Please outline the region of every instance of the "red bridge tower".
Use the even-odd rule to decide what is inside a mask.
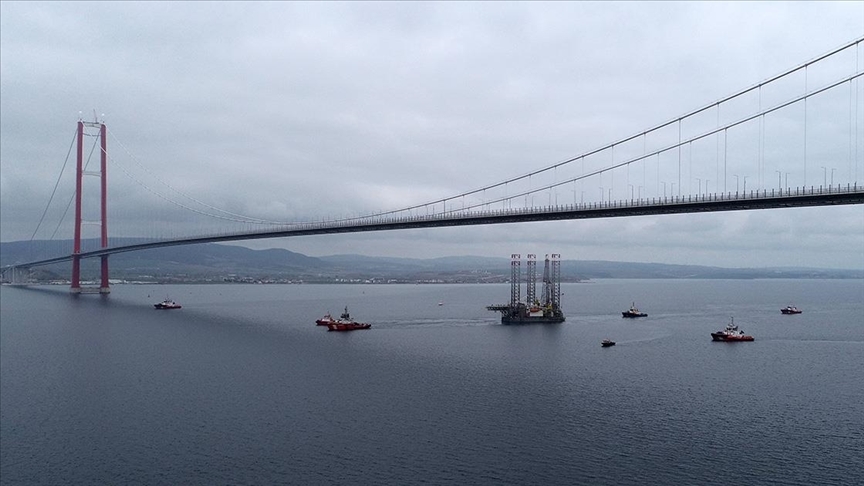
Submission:
[[[97,223],[101,228],[101,248],[107,248],[108,244],[107,229],[107,179],[106,175],[107,157],[106,128],[105,124],[101,122],[86,122],[79,119],[77,134],[77,159],[75,205],[75,216],[72,267],[71,288],[71,293],[96,292],[103,294],[110,294],[108,271],[108,255],[101,256],[101,280],[99,288],[81,288],[80,279],[81,228],[82,224],[82,199],[83,175],[93,175],[101,178],[101,221]],[[97,172],[85,172],[83,168],[83,143],[85,132],[85,127],[99,128],[101,171]]]

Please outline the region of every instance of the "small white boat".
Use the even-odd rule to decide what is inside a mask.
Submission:
[[[181,305],[170,299],[166,298],[164,301],[154,304],[155,309],[180,309]]]

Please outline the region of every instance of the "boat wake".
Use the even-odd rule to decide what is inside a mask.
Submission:
[[[433,328],[456,327],[470,327],[494,325],[499,325],[497,319],[478,318],[476,319],[424,319],[404,320],[376,321],[376,328]]]

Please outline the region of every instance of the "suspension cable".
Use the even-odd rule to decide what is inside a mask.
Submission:
[[[74,200],[76,195],[76,191],[73,191],[68,203],[58,223],[49,240],[53,240],[61,226],[67,215],[72,203]],[[95,147],[99,140],[97,135],[94,140],[94,143],[88,155],[88,157],[81,171],[86,171],[95,150]]]
[[[712,129],[699,135],[683,140],[679,143],[675,143],[652,152],[619,163],[615,165],[593,171],[565,181],[549,185],[498,199],[469,206],[465,209],[470,209],[522,197],[526,195],[547,190],[572,182],[584,179],[640,161],[680,147],[729,129],[753,120],[822,93],[833,88],[864,76],[864,72],[860,72],[837,81],[823,87],[774,106],[763,111],[743,118],[718,128]],[[459,212],[456,210],[451,210],[450,213]]]
[[[71,151],[74,146],[77,133],[77,129],[76,129],[69,147],[67,154],[60,172],[56,181],[50,197],[36,227],[36,228],[31,236],[29,241],[32,242],[42,224],[55,195],[66,166],[71,155]]]
[[[376,213],[367,216],[370,217],[395,213],[411,210],[448,201],[452,199],[474,194],[525,179],[530,176],[542,173],[604,151],[650,133],[657,131],[668,126],[744,95],[826,59],[853,46],[857,46],[864,41],[864,35],[811,60],[769,78],[756,84],[675,118],[638,133],[571,158],[566,159],[544,168],[532,171],[528,173],[477,189],[441,199],[396,210]]]
[[[415,210],[441,203],[445,205],[444,213],[452,213],[460,211],[456,209],[446,210],[446,203],[454,199],[481,193],[487,190],[507,185],[560,167],[596,154],[669,126],[744,95],[762,87],[797,72],[832,56],[864,41],[863,36],[826,53],[756,84],[663,123],[612,143],[528,173],[470,191],[424,203],[393,210],[376,212],[361,216],[336,219],[331,222],[356,221]],[[121,170],[145,189],[172,204],[199,214],[214,218],[235,222],[278,225],[294,225],[300,222],[290,222],[265,220],[227,211],[205,203],[175,188],[156,175],[139,162],[114,134],[109,130],[115,141],[130,157],[136,165],[172,191],[208,209],[232,216],[227,217],[202,211],[176,201],[152,189],[132,175],[121,166]],[[727,129],[802,100],[836,86],[835,84],[807,94],[757,114],[686,140],[679,139],[678,143],[634,159],[613,165],[563,182],[556,183],[540,188],[490,201],[469,206],[465,209],[492,204],[550,189],[608,171],[661,153]],[[859,78],[863,74],[859,72],[841,81],[845,82]]]

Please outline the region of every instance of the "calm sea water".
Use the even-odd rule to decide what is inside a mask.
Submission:
[[[863,484],[864,476],[864,280],[608,280],[562,286],[566,324],[504,327],[484,306],[509,299],[508,285],[434,285],[114,286],[110,297],[71,296],[61,287],[0,288],[0,483],[5,484],[714,484]],[[354,317],[374,323],[372,330],[332,334],[313,324],[324,312],[339,313],[346,304]],[[730,317],[757,340],[751,343],[714,343],[708,334],[725,326]],[[151,304],[169,296],[184,305],[179,311],[155,311]],[[636,320],[623,320],[619,314],[633,302],[650,316]],[[791,303],[805,310],[802,315],[782,316],[778,309]],[[618,341],[617,347],[600,348],[604,337]]]

